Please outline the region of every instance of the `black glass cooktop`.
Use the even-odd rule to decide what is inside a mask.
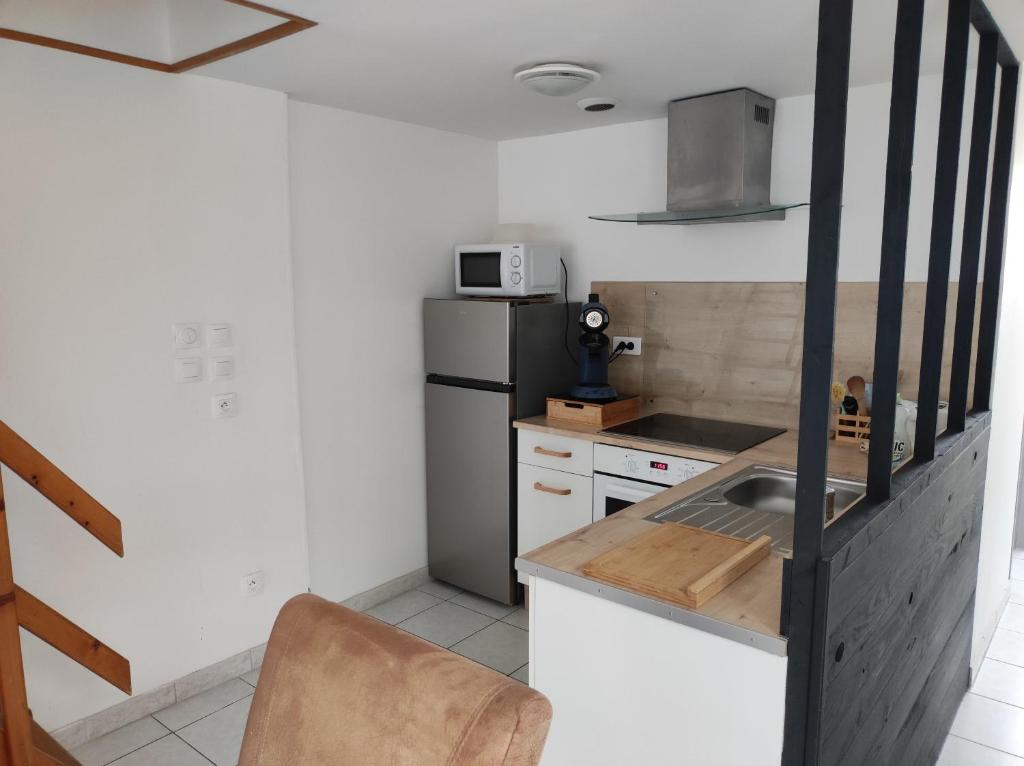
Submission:
[[[706,419],[663,413],[658,413],[606,429],[606,432],[630,436],[649,441],[703,448],[732,453],[737,453],[753,447],[786,431],[787,429]]]

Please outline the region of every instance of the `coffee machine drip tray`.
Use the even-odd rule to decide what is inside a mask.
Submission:
[[[685,416],[666,413],[657,413],[605,429],[606,433],[625,435],[648,441],[683,446],[689,446],[736,454],[746,450],[783,433],[787,429]]]

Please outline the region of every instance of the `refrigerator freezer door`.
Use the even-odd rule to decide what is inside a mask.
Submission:
[[[513,395],[427,383],[426,388],[426,464],[428,540],[428,563],[431,576],[470,591],[504,603],[512,603],[517,590],[513,572],[513,557],[515,520],[511,491],[512,452],[510,418]]]
[[[513,359],[515,316],[513,307],[508,302],[426,299],[424,305],[425,372],[429,374],[505,383],[514,382]]]

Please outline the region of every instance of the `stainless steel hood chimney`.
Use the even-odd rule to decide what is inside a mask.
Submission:
[[[787,209],[807,204],[772,204],[770,200],[771,163],[775,100],[745,88],[742,88],[671,101],[668,110],[668,141],[667,208],[665,212],[601,216],[591,216],[596,220],[626,221],[641,224],[684,224],[741,221],[783,220]]]

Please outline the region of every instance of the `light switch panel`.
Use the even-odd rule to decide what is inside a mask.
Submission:
[[[211,379],[229,379],[234,377],[235,371],[235,365],[234,358],[229,356],[211,357],[209,361],[210,373]]]
[[[202,323],[176,323],[172,325],[173,346],[175,350],[185,350],[202,348]]]
[[[174,369],[175,381],[178,383],[187,383],[198,382],[202,380],[202,360],[198,357],[189,357],[187,358],[178,358],[174,360]]]
[[[233,335],[231,325],[226,323],[213,323],[207,326],[207,345],[211,348],[227,348],[233,346]]]

